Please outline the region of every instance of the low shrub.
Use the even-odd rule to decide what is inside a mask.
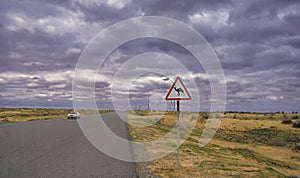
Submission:
[[[297,151],[300,151],[300,144],[296,144],[298,145],[295,145],[294,149]]]
[[[298,128],[300,128],[300,122],[295,122],[294,124],[293,122],[293,127]]]
[[[291,124],[292,122],[293,121],[289,119],[285,119],[280,123],[285,124]]]
[[[296,115],[291,118],[292,119],[299,119],[299,117],[300,116]]]

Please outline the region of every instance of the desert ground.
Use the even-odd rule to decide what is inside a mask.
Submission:
[[[300,120],[298,114],[268,113],[260,113],[236,112],[224,113],[220,126],[213,138],[206,146],[202,147],[198,146],[200,136],[208,119],[208,113],[202,112],[200,113],[183,113],[182,120],[197,120],[196,124],[191,134],[180,147],[180,170],[177,169],[176,160],[176,150],[165,157],[145,163],[137,163],[137,171],[141,177],[152,175],[156,175],[160,177],[277,177],[300,176],[300,129],[295,126]],[[147,123],[150,121],[158,121],[154,125],[143,127],[131,125],[129,128],[131,139],[135,141],[144,142],[160,138],[170,132],[176,121],[176,113],[172,112],[157,112],[149,113],[146,111],[128,111],[127,114],[129,121],[136,124]],[[147,148],[149,154],[154,153],[158,149],[152,148]]]

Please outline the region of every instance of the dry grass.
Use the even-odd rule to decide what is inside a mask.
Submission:
[[[176,168],[176,153],[174,152],[165,157],[141,165],[140,170],[149,172],[160,177],[282,177],[300,175],[300,152],[295,150],[295,146],[300,144],[300,128],[293,128],[291,124],[287,125],[281,123],[282,119],[290,119],[295,115],[289,114],[270,114],[248,113],[225,113],[220,127],[216,134],[209,144],[204,147],[198,147],[198,141],[207,120],[208,113],[184,113],[184,120],[190,121],[196,119],[197,123],[191,135],[180,147],[181,153],[181,168],[179,172]],[[140,111],[136,112],[130,111],[127,115],[131,123],[143,125],[148,125],[147,127],[129,126],[130,137],[135,141],[143,142],[153,140],[162,137],[172,129],[176,121],[176,117],[175,113],[169,112],[163,114],[162,112],[155,112],[148,115],[147,111]],[[152,148],[148,148],[149,155],[157,150]],[[148,124],[154,123],[153,126]],[[162,119],[159,115],[163,115]],[[144,173],[140,172],[141,176]]]
[[[68,113],[74,110],[72,109],[56,109],[36,108],[0,108],[0,124],[16,122],[24,122],[38,120],[44,120],[62,118],[66,118]],[[94,114],[98,112],[99,113],[106,113],[111,111],[104,111],[106,110],[101,111],[85,110],[79,110],[80,114],[83,115]]]

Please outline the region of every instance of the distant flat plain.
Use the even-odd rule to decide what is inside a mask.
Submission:
[[[293,127],[293,124],[300,121],[300,114],[296,113],[261,113],[239,112],[228,112],[224,113],[220,127],[210,143],[203,147],[198,147],[198,141],[207,121],[210,113],[206,112],[193,113],[189,112],[182,112],[184,118],[188,118],[197,121],[192,133],[186,141],[180,146],[181,156],[181,168],[179,172],[176,168],[176,151],[165,157],[149,162],[141,164],[136,164],[136,172],[141,177],[149,175],[156,175],[162,177],[277,177],[300,176],[300,128]],[[155,125],[144,127],[140,127],[132,125],[128,125],[128,130],[130,138],[134,141],[138,141],[143,142],[153,140],[161,137],[167,133],[173,128],[176,121],[176,113],[171,111],[164,112],[160,111],[151,112],[145,111],[125,111],[129,122],[133,122],[146,123],[150,120],[159,120]],[[0,123],[5,124],[9,124],[15,122],[21,122],[62,118],[66,118],[71,109],[54,109],[32,108],[0,108]],[[99,113],[108,113],[113,111],[99,111],[83,110],[79,112],[83,115]],[[154,150],[148,149],[149,154]],[[36,121],[39,122],[48,122],[46,121]]]

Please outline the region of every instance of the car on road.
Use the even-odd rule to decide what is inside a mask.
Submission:
[[[70,112],[68,115],[68,119],[80,119],[80,115],[79,112]]]

